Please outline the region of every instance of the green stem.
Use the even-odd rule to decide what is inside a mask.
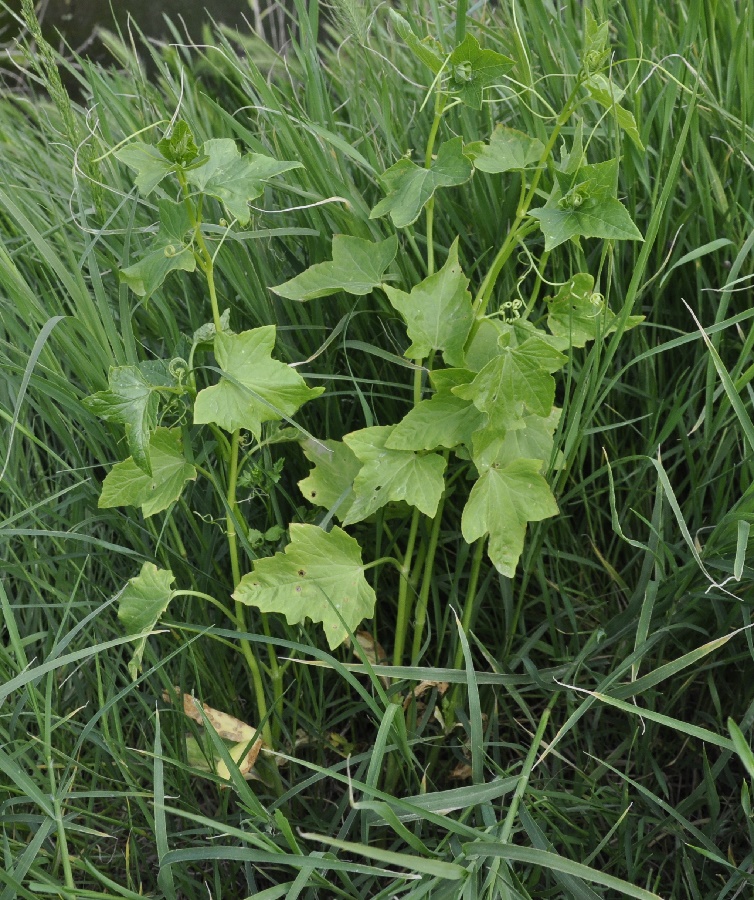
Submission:
[[[219,601],[210,595],[199,591],[186,589],[174,591],[172,595],[173,598],[180,596],[192,596],[197,597],[206,601],[218,608],[237,628],[241,627],[239,622],[233,612],[226,607]]]
[[[470,631],[476,604],[477,589],[486,540],[482,538],[476,542],[467,592],[463,608],[461,625],[464,635],[468,636]],[[462,688],[462,684],[455,684],[447,697],[443,714],[445,722],[446,732],[452,728],[455,720],[455,713],[459,700]],[[452,668],[461,669],[464,663],[462,643],[459,639]]]
[[[236,527],[235,522],[238,511],[236,495],[240,438],[240,428],[232,433],[228,475],[226,525],[232,573],[232,581],[235,590],[241,580],[240,563],[238,552]],[[262,737],[268,747],[274,746],[261,670],[249,640],[241,639],[240,643],[243,654],[250,672],[260,722],[264,720],[262,727]],[[245,630],[245,606],[237,599],[235,603],[236,616],[240,630]]]
[[[426,147],[424,163],[425,170],[431,168],[433,150],[439,127],[445,107],[446,100],[445,95],[437,92],[435,100],[435,112]],[[435,269],[433,233],[435,199],[433,195],[426,205],[426,229],[427,251],[427,272],[428,276],[433,274]]]
[[[547,160],[551,154],[561,130],[568,120],[574,108],[573,101],[581,85],[580,75],[567,100],[563,110],[557,119],[552,133],[541,155],[530,185],[520,205],[515,219],[504,241],[482,283],[474,303],[474,311],[477,319],[481,319],[484,315],[499,274],[513,251],[520,235],[521,226],[528,213],[529,208],[533,200]]]
[[[232,581],[235,589],[241,579],[240,566],[237,543],[237,535],[235,522],[238,509],[236,497],[239,449],[240,445],[240,429],[236,429],[232,435],[231,442],[229,466],[227,496],[228,509],[226,515],[226,522],[228,542],[230,554],[232,574]]]
[[[485,542],[484,538],[477,541],[472,562],[469,583],[463,609],[461,623],[464,634],[468,636],[471,626],[475,605],[479,575],[484,554]],[[460,640],[459,641],[453,665],[453,669],[460,669],[463,663],[463,650]]]
[[[418,665],[426,619],[429,595],[431,587],[436,551],[439,540],[440,529],[445,500],[445,492],[438,506],[432,525],[424,568],[422,583],[416,609],[411,659],[411,665]]]
[[[421,512],[414,507],[410,524],[408,540],[400,572],[400,578],[395,640],[393,654],[393,664],[399,666],[402,662],[410,616],[410,600],[409,593],[414,550]],[[445,96],[438,93],[435,98],[435,112],[426,147],[424,160],[425,168],[430,168],[434,146],[445,106]],[[426,208],[427,224],[427,270],[429,276],[434,273],[433,223],[434,219],[434,196],[428,203]],[[413,395],[414,407],[422,400],[422,369],[418,367],[414,372]]]
[[[197,207],[191,199],[188,184],[184,174],[179,168],[176,173],[183,193],[184,201],[193,229],[194,239],[199,249],[195,255],[197,262],[207,281],[211,304],[214,325],[218,333],[222,330],[214,278],[214,269],[213,258],[210,253],[201,230],[201,204]]]
[[[395,640],[393,654],[393,665],[401,665],[404,651],[410,613],[409,593],[411,569],[416,538],[421,514],[418,509],[414,507],[409,529],[409,534],[406,549],[400,571],[400,577]]]

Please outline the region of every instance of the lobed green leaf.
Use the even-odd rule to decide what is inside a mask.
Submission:
[[[375,592],[366,581],[359,543],[336,525],[329,533],[314,525],[290,524],[291,541],[283,553],[276,553],[274,557],[255,560],[253,572],[242,578],[233,595],[236,600],[264,611],[284,614],[289,624],[303,623],[306,619],[322,623],[330,648],[334,649],[355,631],[362,619],[372,616],[376,600]]]

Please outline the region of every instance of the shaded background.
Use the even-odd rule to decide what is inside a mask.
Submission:
[[[111,3],[106,0],[41,0],[36,6],[45,35],[52,45],[62,49],[66,45],[75,51],[97,58],[102,58],[104,52],[96,37],[96,30],[100,26],[110,30],[125,26],[130,15],[147,36],[155,38],[167,38],[171,36],[164,17],[169,18],[178,29],[197,41],[201,39],[202,26],[212,21],[244,29],[248,28],[247,22],[256,29],[264,28],[265,32],[278,31],[284,26],[281,9],[276,9],[272,20],[268,14],[269,0],[115,0]],[[9,13],[0,10],[1,42],[7,45],[19,34],[19,27]],[[14,12],[20,10],[20,0],[9,0],[8,5]]]

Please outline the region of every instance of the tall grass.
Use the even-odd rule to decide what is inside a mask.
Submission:
[[[409,406],[404,377],[384,352],[401,354],[391,309],[383,308],[381,335],[344,298],[304,306],[273,296],[267,288],[328,257],[332,233],[384,236],[368,212],[381,195],[377,175],[409,149],[424,146],[430,125],[416,64],[371,4],[349,6],[364,18],[328,25],[318,3],[297,3],[297,27],[282,56],[250,34],[214,33],[203,47],[131,45],[110,39],[118,67],[59,61],[84,98],[72,111],[83,150],[31,71],[28,92],[6,92],[0,103],[0,468],[0,614],[3,626],[0,648],[0,900],[21,897],[310,898],[613,897],[633,886],[634,896],[725,898],[749,896],[754,878],[749,777],[728,732],[730,716],[749,738],[754,719],[751,619],[752,425],[751,231],[753,10],[750,1],[596,4],[612,23],[616,70],[648,151],[642,157],[597,114],[587,124],[595,148],[623,155],[620,195],[648,239],[644,245],[619,244],[587,265],[608,271],[610,306],[646,315],[646,324],[574,358],[559,389],[566,425],[559,437],[565,465],[553,475],[562,516],[532,529],[517,580],[483,569],[470,641],[456,627],[453,611],[466,595],[469,563],[452,497],[447,506],[429,607],[429,638],[420,666],[401,668],[386,685],[350,651],[324,652],[315,634],[276,621],[271,638],[247,634],[264,655],[268,639],[286,665],[283,702],[273,712],[281,794],[264,781],[226,783],[199,763],[225,747],[162,698],[173,684],[242,719],[249,718],[249,689],[235,634],[195,597],[176,600],[166,629],[150,640],[140,681],[127,678],[128,649],[114,614],[114,597],[145,559],[170,567],[183,583],[212,594],[226,568],[224,535],[199,487],[191,500],[202,516],[159,522],[95,506],[104,463],[123,458],[118,431],[85,412],[79,398],[105,386],[108,367],[170,352],[209,317],[207,299],[191,279],[177,277],[147,303],[137,304],[115,275],[146,247],[156,214],[108,150],[151,125],[156,138],[178,109],[200,139],[230,135],[251,149],[305,162],[305,169],[259,203],[247,241],[229,244],[216,261],[221,297],[244,327],[278,323],[280,354],[292,362],[321,352],[309,369],[329,386],[326,399],[300,419],[304,428],[334,438],[366,422],[395,421]],[[563,100],[563,73],[577,68],[582,5],[523,2],[467,5],[490,47],[514,57],[519,84],[478,115],[467,109],[454,123],[468,139],[485,136],[497,120],[540,135],[550,107]],[[434,230],[437,247],[449,246],[460,221],[476,223],[461,234],[461,254],[470,275],[482,249],[497,244],[517,203],[478,172],[469,189],[453,192]],[[305,466],[292,457],[268,496],[248,503],[252,526],[262,530],[306,515],[295,485]],[[373,635],[390,650],[397,582],[381,570]],[[427,0],[414,15],[449,45],[454,36],[456,4]],[[456,726],[446,738],[437,721],[445,681],[461,684]],[[560,280],[575,248],[550,264],[548,279]],[[424,275],[419,257],[403,257],[407,279]],[[513,268],[500,296],[517,290]],[[405,542],[400,522],[390,540]],[[188,755],[186,734],[201,748]],[[464,668],[452,668],[459,645]]]

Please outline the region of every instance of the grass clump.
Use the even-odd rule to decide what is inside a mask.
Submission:
[[[296,5],[295,35],[280,55],[256,37],[223,31],[202,47],[142,45],[157,75],[113,37],[120,68],[57,60],[81,85],[81,107],[8,91],[0,103],[3,245],[0,254],[2,645],[0,649],[1,897],[679,897],[736,897],[750,890],[751,699],[750,566],[751,345],[747,293],[750,191],[749,54],[733,36],[751,29],[750,7],[677,1],[661,9],[639,2],[606,8],[447,4],[338,4],[332,22],[318,4]]]

